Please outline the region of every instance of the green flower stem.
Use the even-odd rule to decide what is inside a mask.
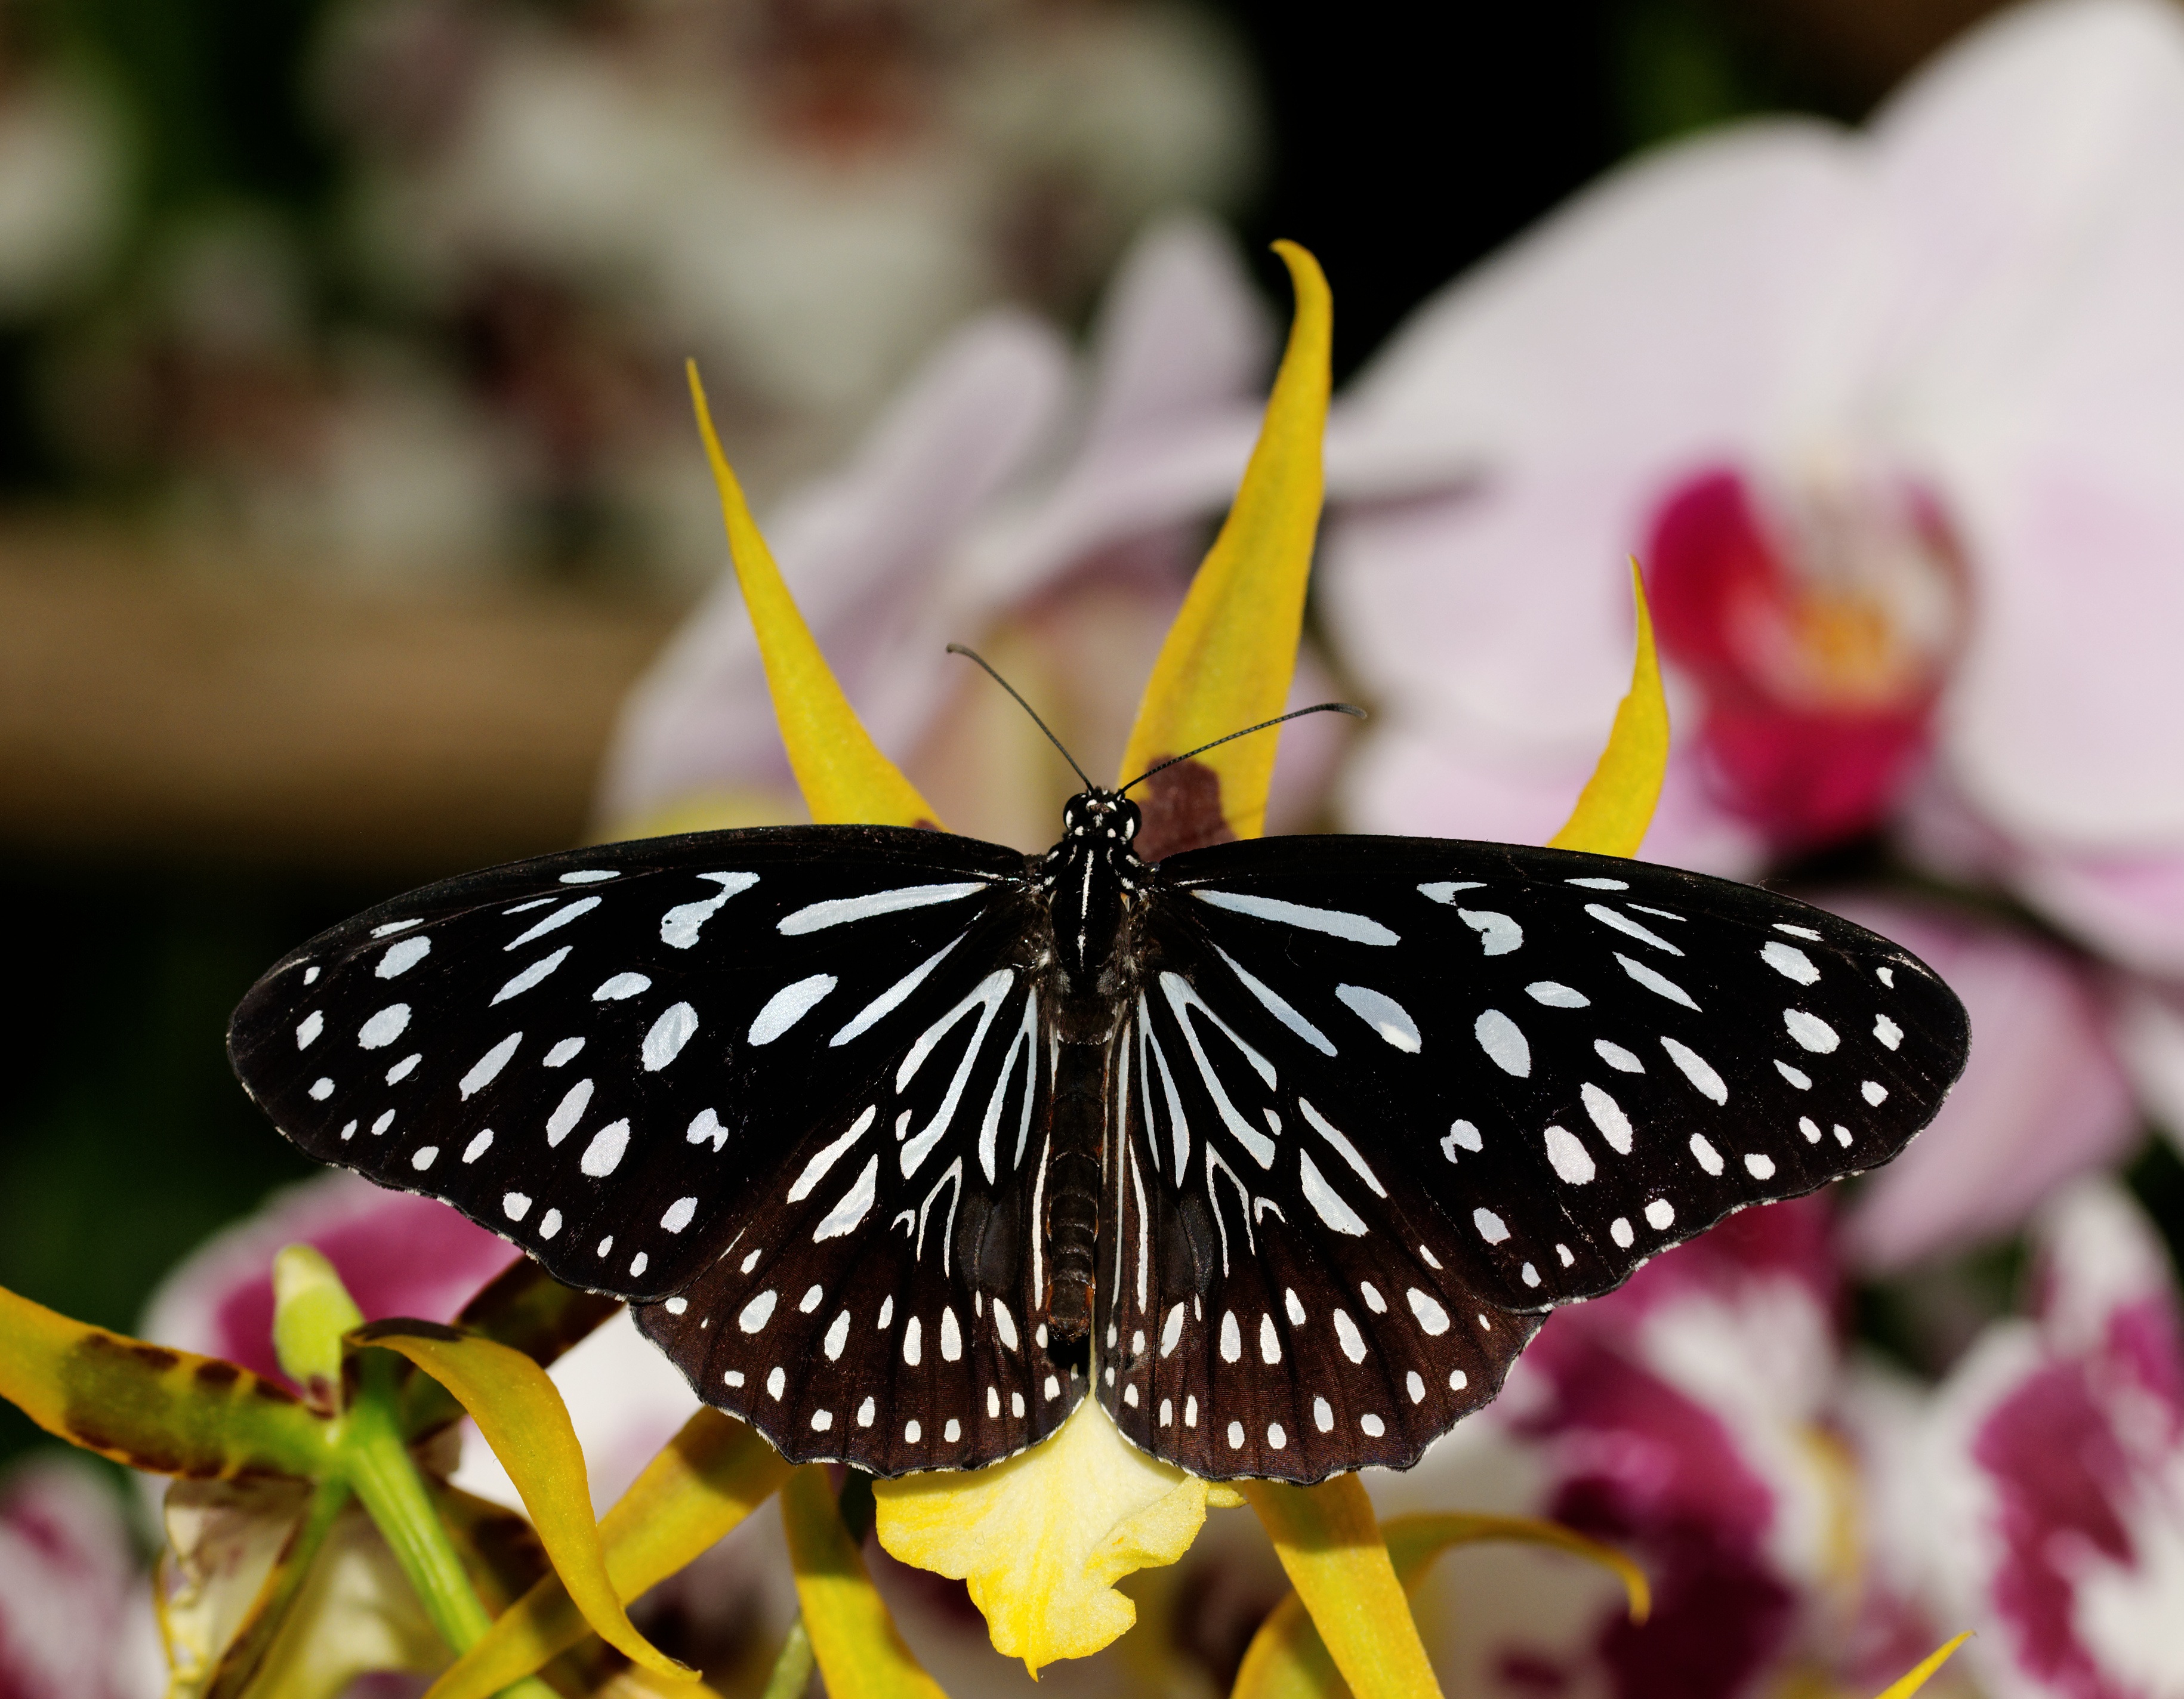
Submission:
[[[490,1626],[490,1618],[477,1596],[395,1420],[394,1384],[397,1360],[383,1351],[367,1351],[358,1355],[358,1390],[345,1415],[340,1446],[346,1475],[398,1562],[439,1634],[459,1655],[476,1644]]]
[[[760,1699],[798,1699],[806,1689],[815,1665],[815,1655],[800,1613],[792,1624]]]
[[[344,1416],[338,1447],[344,1476],[389,1546],[441,1637],[460,1656],[484,1637],[491,1624],[401,1433],[398,1418],[399,1360],[385,1351],[366,1351],[357,1355],[357,1390]],[[527,1677],[503,1691],[521,1699],[559,1699],[553,1689],[536,1677]]]

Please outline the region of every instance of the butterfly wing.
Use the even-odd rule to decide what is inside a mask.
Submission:
[[[1837,917],[1758,888],[1645,864],[1516,846],[1359,837],[1257,840],[1170,857],[1138,921],[1140,993],[1117,1042],[1114,1195],[1102,1256],[1100,1396],[1133,1440],[1200,1473],[1312,1479],[1369,1462],[1405,1467],[1461,1415],[1486,1401],[1547,1307],[1612,1289],[1647,1258],[1746,1205],[1791,1196],[1891,1158],[1932,1116],[1964,1063],[1969,1029],[1954,995],[1908,952]]]
[[[1035,946],[1020,853],[945,834],[874,827],[808,827],[698,835],[594,848],[470,875],[387,903],[314,939],[270,971],[237,1010],[229,1042],[238,1075],[286,1134],[310,1153],[392,1186],[436,1195],[536,1256],[558,1279],[642,1301],[638,1318],[710,1401],[754,1422],[791,1457],[846,1458],[878,1471],[992,1461],[1049,1432],[1082,1390],[1055,1377],[1024,1329],[1033,1186],[1025,1153],[1050,1082],[1028,967]]]

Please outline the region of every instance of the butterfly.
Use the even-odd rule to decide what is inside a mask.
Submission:
[[[1408,838],[1312,835],[1227,843],[1140,861],[1137,805],[1088,783],[1044,857],[929,829],[824,825],[709,833],[593,847],[472,873],[396,898],[321,934],[274,966],[239,1005],[228,1041],[237,1076],[287,1135],[315,1156],[449,1202],[573,1285],[621,1297],[705,1400],[752,1423],[792,1460],[840,1460],[878,1474],[984,1466],[1044,1440],[1089,1395],[1139,1448],[1200,1475],[1312,1481],[1371,1463],[1401,1468],[1485,1401],[1552,1307],[1610,1290],[1649,1258],[1745,1206],[1793,1196],[1888,1160],[1932,1117],[1965,1061],[1966,1015],[1935,973],[1886,939],[1777,894],[1671,868],[1553,849]]]

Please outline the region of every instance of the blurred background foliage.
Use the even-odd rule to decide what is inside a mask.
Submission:
[[[480,860],[555,848],[583,830],[587,784],[616,697],[718,560],[716,522],[686,422],[678,362],[702,356],[736,452],[763,496],[827,463],[922,351],[973,309],[1010,299],[1077,324],[1128,235],[1158,209],[1196,203],[1231,222],[1256,252],[1279,233],[1314,248],[1338,288],[1338,379],[1427,293],[1628,153],[1733,115],[1776,108],[1855,117],[1985,6],[1964,0],[1540,0],[1540,4],[1149,6],[1119,0],[14,0],[0,18],[0,851],[12,894],[0,1105],[0,1283],[100,1324],[128,1328],[159,1274],[210,1230],[310,1169],[247,1103],[224,1066],[224,1021],[256,972],[297,939],[393,890]],[[384,656],[454,617],[473,621],[457,649],[495,704],[499,665],[573,702],[561,720],[502,726],[489,749],[462,696],[385,677]],[[368,675],[437,719],[415,745],[351,760],[377,697],[310,696],[337,673]],[[164,643],[230,596],[256,609],[254,647],[178,658]],[[296,687],[226,719],[205,705],[232,678],[293,654]],[[248,738],[298,737],[289,789],[251,789]],[[0,1452],[31,1438],[13,1409],[0,1409]],[[2173,1160],[2144,1182],[2178,1202]],[[867,283],[814,296],[816,276]]]

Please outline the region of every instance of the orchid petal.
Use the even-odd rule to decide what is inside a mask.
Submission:
[[[1669,727],[1651,619],[1640,569],[1633,560],[1631,575],[1636,619],[1635,656],[1630,688],[1618,706],[1607,745],[1568,821],[1549,842],[1549,846],[1624,857],[1636,855],[1660,797],[1669,756]]]
[[[969,1582],[971,1597],[987,1618],[993,1645],[1006,1656],[1022,1657],[1032,1673],[1056,1659],[1090,1656],[1126,1632],[1136,1620],[1136,1607],[1112,1584],[1134,1570],[1175,1563],[1195,1539],[1209,1502],[1234,1502],[1225,1490],[1153,1458],[1125,1441],[1095,1399],[1086,1398],[1056,1434],[1017,1457],[976,1473],[933,1472],[876,1482],[877,1526],[883,1547],[904,1563]]]
[[[466,1409],[516,1485],[553,1564],[593,1629],[633,1661],[665,1674],[695,1676],[649,1644],[631,1624],[610,1577],[598,1528],[593,1521],[585,1462],[559,1393],[538,1364],[515,1350],[434,1323],[393,1321],[371,1324],[349,1335],[352,1345],[381,1346],[403,1356],[447,1388]]]
[[[1608,1568],[1624,1582],[1631,1619],[1642,1624],[1650,1613],[1650,1590],[1643,1570],[1623,1553],[1554,1523],[1524,1517],[1461,1513],[1401,1517],[1383,1524],[1382,1529],[1395,1572],[1407,1594],[1412,1592],[1435,1557],[1457,1546],[1491,1540],[1522,1541],[1564,1551]],[[1251,1641],[1232,1691],[1231,1699],[1329,1699],[1348,1692],[1298,1594],[1292,1590],[1269,1617]]]
[[[688,372],[698,422],[720,493],[735,570],[755,629],[789,762],[815,822],[934,826],[933,811],[894,765],[878,751],[832,673],[791,597],[721,448],[694,361]]]
[[[307,1479],[324,1471],[330,1456],[325,1426],[287,1390],[225,1361],[161,1347],[81,1323],[0,1288],[0,1393],[48,1431],[78,1446],[151,1473],[225,1479],[274,1474]]]
[[[314,1406],[329,1413],[337,1407],[337,1390],[342,1384],[343,1335],[364,1323],[365,1319],[324,1254],[306,1244],[285,1246],[275,1257],[273,1270],[276,1305],[273,1334],[276,1351],[284,1372],[304,1390]]]
[[[1128,783],[1156,764],[1281,712],[1295,666],[1323,491],[1322,451],[1329,382],[1332,299],[1318,263],[1294,242],[1275,244],[1289,269],[1298,300],[1289,343],[1270,398],[1258,442],[1228,517],[1201,567],[1153,670],[1124,754],[1117,783]],[[1277,748],[1274,734],[1238,740],[1197,758],[1197,766],[1215,782],[1210,798],[1188,793],[1182,767],[1153,781],[1145,801],[1152,858],[1195,844],[1260,835]],[[1160,816],[1187,798],[1189,808],[1179,830],[1163,830]]]
[[[688,1563],[736,1527],[786,1479],[790,1466],[752,1429],[716,1410],[699,1411],[599,1524],[599,1536],[615,1593],[630,1600]],[[435,1685],[426,1699],[484,1699],[581,1641],[592,1629],[559,1574],[549,1574],[497,1620],[486,1636]]]
[[[1275,1550],[1334,1664],[1360,1699],[1408,1699],[1440,1692],[1369,1500],[1356,1474],[1342,1474],[1307,1488],[1272,1480],[1245,1480],[1238,1484],[1273,1540]]]
[[[836,1495],[823,1466],[806,1465],[793,1472],[783,1492],[783,1513],[804,1622],[830,1699],[946,1699],[942,1691],[911,1654],[888,1613],[842,1521]]]

